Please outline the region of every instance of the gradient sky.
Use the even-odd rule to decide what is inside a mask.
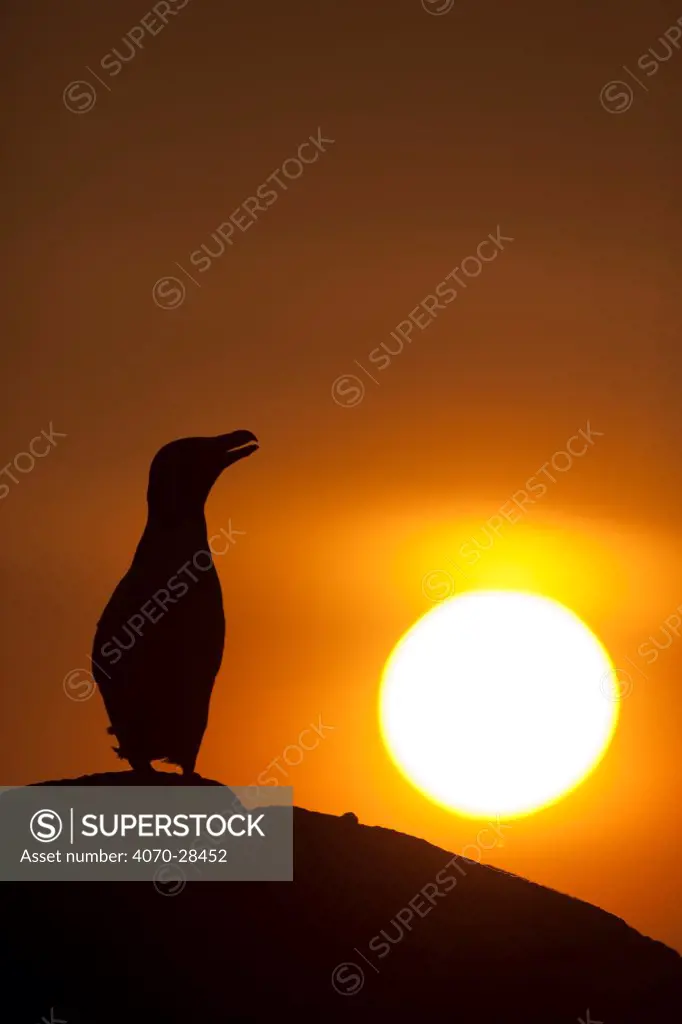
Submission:
[[[326,737],[287,775],[299,805],[419,835],[456,853],[473,841],[482,824],[448,815],[406,784],[386,756],[378,731],[377,696],[382,666],[402,633],[432,604],[434,578],[447,585],[457,551],[587,421],[604,435],[483,556],[456,587],[527,586],[565,602],[587,621],[632,678],[610,753],[588,782],[556,806],[516,822],[484,860],[597,904],[682,951],[679,800],[682,640],[648,664],[636,651],[681,603],[679,332],[679,97],[682,51],[647,76],[636,63],[681,14],[672,3],[581,0],[558,10],[544,3],[458,0],[445,14],[428,13],[418,0],[298,0],[290,5],[193,0],[144,38],[142,49],[111,78],[101,65],[151,8],[138,0],[98,6],[9,0],[3,7],[4,140],[3,466],[49,425],[66,436],[2,493],[1,781],[11,785],[125,767],[112,754],[101,701],[68,699],[61,680],[87,663],[96,620],[130,560],[144,523],[146,475],[153,452],[175,437],[249,428],[258,434],[263,449],[220,479],[208,506],[209,527],[245,531],[218,566],[224,591],[229,637],[198,769],[229,784],[249,784],[321,717]],[[317,129],[335,142],[205,271],[174,310],[155,305],[151,289],[193,253]],[[515,240],[381,371],[368,357],[446,275],[498,227]],[[333,382],[350,373],[364,380],[364,398],[351,408],[333,401]],[[96,103],[82,114],[68,109],[63,92],[79,78],[96,86]]]

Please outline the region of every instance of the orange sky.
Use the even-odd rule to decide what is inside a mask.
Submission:
[[[9,785],[117,768],[100,700],[68,700],[61,683],[67,671],[86,664],[96,619],[130,559],[144,522],[146,475],[152,454],[170,438],[248,428],[258,433],[263,450],[221,478],[208,505],[208,526],[246,531],[219,564],[229,635],[198,770],[229,783],[249,784],[321,717],[326,737],[288,772],[297,804],[414,833],[455,852],[473,842],[481,825],[439,810],[402,781],[383,750],[376,721],[380,669],[399,637],[429,606],[424,575],[447,568],[459,549],[587,422],[603,435],[482,557],[458,586],[528,586],[569,604],[597,632],[618,665],[637,662],[614,742],[595,776],[555,807],[516,822],[485,860],[595,903],[682,950],[678,815],[681,640],[648,665],[636,650],[682,602],[680,559],[679,246],[675,197],[680,165],[674,108],[682,76],[682,53],[673,53],[621,114],[606,111],[598,98],[605,83],[622,77],[679,16],[668,3],[577,3],[568,16],[541,3],[457,3],[449,13],[431,17],[416,0],[238,5],[192,0],[111,79],[99,63],[146,14],[146,5],[123,0],[114,7],[19,5],[5,19],[5,77],[13,102],[6,128],[3,466],[49,425],[68,435],[17,482],[2,499],[1,782]],[[151,298],[155,281],[177,270],[272,172],[318,129],[335,142],[211,266],[177,309],[160,309]],[[514,240],[381,371],[368,358],[409,313],[498,226]],[[61,98],[70,81],[89,78],[86,65],[105,77],[92,110],[73,114]],[[332,382],[351,373],[364,380],[364,399],[351,408],[332,401]]]

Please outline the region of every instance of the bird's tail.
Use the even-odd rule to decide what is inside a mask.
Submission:
[[[111,747],[119,759],[126,759],[122,753],[120,746]],[[109,735],[115,735],[113,727],[109,726],[106,731]]]

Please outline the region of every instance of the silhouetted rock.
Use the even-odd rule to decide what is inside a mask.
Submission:
[[[385,829],[360,825],[351,813],[338,817],[295,808],[295,881],[291,883],[190,882],[174,897],[162,895],[151,883],[7,883],[2,887],[5,952],[4,1016],[14,1024],[36,1024],[43,1016],[78,1024],[222,1024],[229,1021],[274,1020],[460,1021],[475,1024],[576,1024],[579,1020],[615,1024],[670,1024],[682,1018],[682,959],[665,945],[640,935],[621,920],[590,905],[505,872],[458,857],[418,839]],[[135,773],[121,772],[44,785],[137,784]],[[158,775],[159,785],[183,784],[181,775]],[[197,777],[184,783],[217,784]]]
[[[202,785],[223,786],[220,782],[204,778],[197,774],[190,776],[184,776],[178,772],[163,771],[153,772],[119,771],[81,776],[74,779],[66,779],[37,783],[32,785],[69,786],[78,786],[85,785],[100,786],[137,785],[141,786],[160,785],[174,785],[187,786]]]

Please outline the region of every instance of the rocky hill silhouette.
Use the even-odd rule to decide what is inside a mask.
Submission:
[[[225,1021],[463,1021],[483,1024],[669,1024],[682,1018],[682,957],[661,943],[644,937],[621,920],[593,906],[502,871],[459,857],[412,836],[360,824],[352,813],[338,817],[294,809],[295,879],[293,883],[244,883],[193,881],[161,891],[150,882],[6,883],[2,886],[4,953],[3,1018],[15,1024],[64,1021],[68,1024],[220,1024]],[[38,785],[148,785],[150,780],[128,771],[43,783]],[[213,780],[157,774],[158,785],[221,785]],[[443,876],[457,880],[448,892]]]

